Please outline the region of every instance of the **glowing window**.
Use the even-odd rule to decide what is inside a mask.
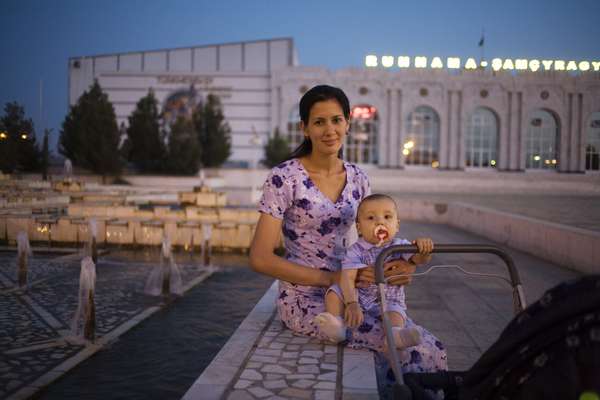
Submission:
[[[558,164],[558,144],[559,132],[557,120],[550,112],[543,110],[538,110],[529,115],[528,122],[527,131],[525,139],[526,159],[526,169],[555,169]]]
[[[467,127],[467,133],[465,139],[465,158],[466,166],[471,167],[495,167],[497,162],[498,146],[498,123],[496,115],[489,109],[481,107],[476,109],[471,115]]]
[[[433,166],[435,161],[439,161],[440,125],[440,120],[438,115],[435,110],[427,106],[419,106],[408,117],[406,124],[406,136],[403,143],[404,147],[403,153],[405,157],[405,164],[410,165],[422,165]]]
[[[596,112],[592,114],[589,124],[587,126],[586,158],[586,170],[592,171],[596,171],[600,170],[600,112]]]
[[[364,104],[354,106],[351,110],[351,124],[344,148],[344,158],[351,162],[361,164],[377,164],[378,158],[377,144],[379,121],[377,109],[370,105]]]

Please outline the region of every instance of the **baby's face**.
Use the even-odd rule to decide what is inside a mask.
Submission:
[[[396,208],[394,202],[384,198],[385,199],[370,200],[361,204],[357,220],[357,229],[362,238],[371,244],[382,245],[391,241],[399,230],[399,223]]]

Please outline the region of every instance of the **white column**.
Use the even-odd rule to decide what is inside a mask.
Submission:
[[[447,104],[445,116],[445,120],[442,120],[442,116],[440,116],[440,137],[439,160],[439,167],[443,169],[450,168],[449,163],[449,138],[451,135],[452,109],[452,91],[447,91]]]
[[[399,140],[398,117],[398,91],[394,89],[391,92],[390,100],[390,104],[388,112],[390,117],[389,119],[390,121],[388,155],[389,155],[388,162],[388,166],[391,168],[397,168],[399,155],[398,156],[399,149],[398,138]]]

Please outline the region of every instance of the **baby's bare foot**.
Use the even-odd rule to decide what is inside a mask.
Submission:
[[[415,346],[421,344],[422,340],[420,332],[415,328],[408,328],[392,327],[393,334],[396,347],[400,349]]]
[[[328,337],[331,342],[336,343],[346,340],[346,328],[341,317],[337,317],[332,314],[327,312],[324,312],[317,315],[314,319],[314,323],[318,326],[321,333]]]

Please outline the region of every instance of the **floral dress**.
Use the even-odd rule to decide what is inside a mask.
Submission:
[[[345,162],[346,183],[337,201],[333,202],[317,188],[298,159],[292,159],[273,168],[263,187],[263,194],[259,204],[259,211],[282,220],[282,230],[286,252],[286,259],[295,263],[327,271],[339,271],[348,245],[350,228],[354,224],[358,203],[371,192],[367,176],[355,165]],[[326,288],[300,285],[280,280],[277,307],[281,321],[295,333],[325,338],[319,335],[319,330],[313,322],[314,317],[325,310],[324,299]],[[423,343],[400,353],[404,371],[435,371],[447,368],[446,353],[444,347],[431,333],[407,319],[407,326],[413,326],[421,331]],[[382,352],[385,336],[380,315],[378,311],[365,313],[363,324],[348,333],[348,346],[355,348],[367,348]]]

